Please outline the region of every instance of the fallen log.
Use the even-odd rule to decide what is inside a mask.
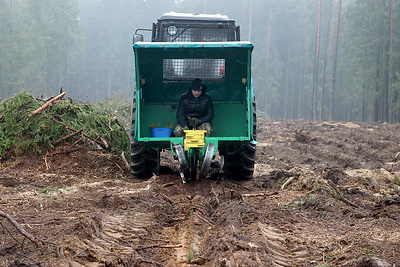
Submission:
[[[39,108],[34,111],[32,111],[29,115],[29,117],[33,116],[40,113],[48,107],[52,105],[55,101],[61,98],[66,95],[66,92],[64,92],[60,94],[59,95],[52,98],[44,104]]]
[[[19,232],[33,243],[38,247],[42,246],[38,239],[29,233],[25,231],[19,223],[8,214],[2,211],[0,211],[0,217],[6,218]]]
[[[103,137],[100,136],[98,137],[103,145],[106,149],[110,149],[110,145],[108,143]]]
[[[125,152],[121,152],[120,156],[125,165],[127,169],[130,169],[130,165],[126,159],[124,153]]]
[[[82,146],[77,146],[79,147],[73,147],[68,149],[57,151],[56,151],[46,154],[46,156],[53,156],[59,154],[68,154],[79,150],[83,148]]]
[[[343,196],[343,195],[336,186],[331,180],[324,180],[327,185],[336,193],[338,198],[345,203],[356,208],[360,208],[361,207],[352,202]]]
[[[56,145],[60,143],[77,135],[82,133],[83,129],[83,128],[75,132],[69,134],[51,143],[54,145]]]
[[[142,246],[136,247],[135,250],[140,250],[152,248],[180,248],[183,246],[179,244],[180,245],[173,245],[157,244],[151,244],[153,245]]]
[[[293,176],[291,177],[285,181],[281,187],[281,190],[283,190],[288,184],[292,182],[292,180],[296,177]]]
[[[97,144],[103,149],[108,150],[110,149],[110,145],[102,138],[103,142],[99,141],[84,133],[82,133],[82,136]],[[71,131],[76,132],[77,130],[70,126],[66,126],[67,129]]]
[[[279,194],[280,193],[276,191],[274,192],[270,192],[260,193],[256,193],[242,194],[242,197],[251,197],[266,196],[270,196]]]
[[[166,195],[165,194],[161,192],[160,195],[161,197],[169,203],[172,204],[176,203]]]

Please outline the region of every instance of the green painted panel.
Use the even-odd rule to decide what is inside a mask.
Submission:
[[[252,44],[244,42],[230,42],[226,43],[139,43],[134,45],[135,55],[135,69],[137,86],[136,90],[138,98],[138,109],[140,128],[139,140],[146,143],[156,141],[163,145],[175,138],[150,138],[150,127],[169,127],[174,128],[176,124],[176,111],[180,96],[188,90],[191,80],[172,81],[163,74],[165,59],[223,59],[225,64],[225,76],[212,80],[204,80],[204,84],[208,87],[208,91],[214,102],[215,117],[212,122],[214,132],[211,138],[228,141],[241,140],[249,140],[248,127],[251,131],[250,123],[247,119],[248,114],[246,109],[251,101],[251,95],[246,93],[246,89],[250,87]]]
[[[247,136],[246,111],[246,103],[214,103],[214,110],[215,116],[212,123],[214,131],[212,137],[243,137]],[[175,104],[148,104],[142,105],[141,120],[141,138],[146,137],[150,137],[150,127],[163,127],[174,128],[177,122],[176,117],[176,113],[177,103]]]
[[[249,84],[248,78],[249,74],[249,56],[252,50],[252,45],[247,43],[243,44],[237,42],[220,44],[208,43],[201,44],[197,43],[190,44],[162,43],[158,43],[134,44],[135,56],[137,60],[136,73],[142,82],[140,87],[141,89],[142,100],[147,103],[170,103],[178,101],[181,94],[189,89],[190,81],[172,81],[164,80],[163,71],[163,59],[220,59],[225,61],[225,75],[222,80],[205,80],[204,83],[209,87],[208,92],[213,98],[214,101],[245,101],[245,89]]]
[[[214,103],[214,110],[215,116],[212,122],[214,132],[212,136],[215,137],[235,137],[246,136],[246,131],[247,127],[246,120],[246,103]]]

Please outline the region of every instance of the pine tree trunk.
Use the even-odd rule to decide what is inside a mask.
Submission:
[[[334,25],[334,18],[333,11],[335,7],[334,2],[330,2],[330,8],[329,13],[330,23],[328,23],[327,36],[326,44],[325,49],[325,56],[324,60],[323,77],[322,85],[321,100],[321,115],[320,113],[321,120],[324,120],[325,114],[326,100],[325,102],[326,94],[326,81],[327,71],[326,71],[329,61],[329,52],[332,46],[332,41],[333,39],[331,35],[332,35],[332,29]]]
[[[388,67],[388,106],[389,104],[388,113],[388,118],[389,122],[395,122],[393,112],[395,100],[393,97],[392,86],[394,82],[395,67],[394,64],[394,41],[393,34],[394,36],[393,21],[393,0],[389,0],[388,6],[388,10],[389,32],[389,51],[388,56],[389,54]]]
[[[390,2],[389,4],[387,18],[383,18],[388,20],[388,24],[383,23],[383,27],[382,31],[383,35],[382,42],[382,80],[382,118],[383,121],[388,122],[389,120],[389,109],[390,111],[389,102],[389,83],[390,69],[389,65],[390,59],[390,53],[389,55],[390,49]],[[381,4],[383,9],[386,5],[386,1]]]
[[[289,65],[290,57],[290,48],[288,48],[287,51],[286,63],[285,76],[284,95],[283,102],[284,112],[283,117],[284,119],[288,119],[288,113],[289,95],[289,69],[290,63]]]
[[[248,24],[249,22],[248,33],[248,38],[249,42],[251,40],[252,24],[253,8],[253,1],[251,0],[249,2],[249,19]]]
[[[334,55],[332,84],[331,99],[331,103],[330,118],[334,120],[335,100],[336,83],[337,73],[337,64],[338,54],[339,44],[340,28],[341,14],[342,4],[342,0],[339,0],[337,14],[336,38],[335,43],[335,50]]]
[[[317,21],[316,34],[316,43],[314,59],[313,79],[313,83],[312,102],[313,102],[312,106],[312,110],[311,119],[314,120],[316,119],[317,110],[318,94],[318,80],[319,60],[320,38],[321,18],[322,0],[319,0],[318,3]]]
[[[265,69],[265,75],[264,79],[265,83],[264,88],[265,92],[262,103],[263,103],[261,109],[265,111],[263,112],[267,112],[267,106],[266,108],[267,100],[268,87],[269,71],[269,62],[270,42],[270,36],[271,28],[272,14],[273,8],[272,6],[269,12],[268,26],[267,29],[266,50]]]

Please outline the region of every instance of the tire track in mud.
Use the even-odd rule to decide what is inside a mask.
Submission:
[[[207,187],[204,195],[197,194],[191,199],[175,199],[174,208],[176,212],[187,214],[187,219],[169,227],[165,227],[162,231],[160,238],[165,239],[170,239],[172,243],[180,244],[181,246],[171,251],[164,258],[167,266],[189,266],[196,265],[231,266],[307,266],[308,251],[299,238],[295,237],[292,233],[286,233],[266,223],[261,222],[268,218],[269,214],[258,214],[256,210],[245,203],[241,198],[238,190],[243,190],[240,186],[233,189],[226,186],[228,184],[214,185],[208,181],[201,186]]]
[[[210,213],[209,209],[212,209],[209,203],[206,203],[206,198],[197,194],[193,197],[183,197],[187,194],[183,194],[174,200],[173,207],[173,213],[180,214],[179,217],[185,216],[184,219],[171,226],[164,227],[161,231],[159,238],[169,240],[173,244],[180,244],[177,248],[167,251],[163,251],[164,255],[161,255],[166,266],[189,266],[193,264],[203,265],[206,259],[201,257],[201,247],[204,231],[212,225],[208,218]]]
[[[187,266],[200,265],[223,266],[300,266],[307,252],[294,237],[275,228],[264,222],[269,215],[256,210],[255,203],[244,201],[241,195],[246,189],[242,185],[226,181],[216,182],[208,180],[197,181],[192,184],[182,184],[178,178],[172,177],[165,183],[164,177],[154,177],[149,180],[136,183],[109,180],[82,184],[71,187],[67,190],[61,190],[49,193],[55,200],[54,205],[58,206],[63,203],[87,196],[85,204],[73,207],[65,220],[71,222],[62,235],[55,238],[58,258],[69,266],[121,266],[136,266],[144,263],[156,266]],[[74,212],[85,207],[85,212]],[[29,196],[34,198],[39,196]]]
[[[83,187],[76,187],[73,191],[75,196],[83,193],[82,191],[89,189],[98,194],[100,198],[95,200],[95,205],[101,209],[97,212],[92,211],[85,214],[80,215],[78,221],[65,231],[68,232],[56,243],[61,244],[57,250],[58,257],[65,259],[69,266],[105,266],[122,266],[119,264],[124,264],[127,266],[134,266],[143,262],[155,263],[152,259],[144,258],[138,252],[143,244],[143,238],[150,235],[150,230],[155,221],[154,214],[150,212],[143,212],[147,209],[138,206],[132,209],[132,197],[145,197],[152,189],[154,180],[150,180],[140,183],[131,184],[121,181],[106,181],[87,184]],[[101,193],[103,192],[113,192],[112,195]],[[114,212],[108,212],[109,209],[114,209]]]
[[[135,252],[134,244],[138,245],[140,241],[140,236],[144,236],[148,234],[147,226],[153,219],[151,215],[140,213],[135,213],[128,216],[124,215],[118,215],[114,216],[108,215],[99,215],[92,217],[87,217],[82,219],[75,225],[76,229],[74,230],[72,235],[68,235],[58,242],[63,244],[58,248],[58,254],[60,258],[66,258],[69,265],[74,266],[101,266],[106,263],[111,264],[121,263],[132,264],[135,257],[135,261],[141,258]],[[136,257],[131,256],[136,254]]]
[[[265,223],[270,215],[257,210],[257,203],[244,201],[240,194],[246,192],[245,186],[227,181],[216,182],[208,180],[197,181],[192,184],[182,184],[178,177],[165,178],[161,176],[137,183],[133,183],[119,180],[108,180],[76,185],[69,188],[49,193],[48,197],[54,198],[53,207],[59,207],[78,198],[85,202],[81,205],[77,202],[66,211],[64,219],[69,224],[55,239],[57,258],[67,266],[137,266],[142,264],[154,266],[192,266],[196,265],[219,266],[302,266],[305,261],[306,249],[294,236]],[[24,194],[25,198],[34,199],[39,196]]]
[[[288,235],[276,228],[262,223],[258,223],[259,230],[264,238],[265,249],[270,257],[272,262],[272,266],[303,266],[306,262],[308,254],[309,254],[307,248],[303,245],[301,245],[300,239]]]

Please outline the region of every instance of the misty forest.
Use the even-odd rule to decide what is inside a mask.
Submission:
[[[134,80],[132,36],[137,28],[149,28],[163,13],[171,11],[197,13],[224,14],[235,20],[241,28],[241,39],[251,41],[254,45],[252,70],[259,115],[274,119],[289,119],[400,122],[400,28],[400,0],[334,0],[330,1],[314,0],[120,0],[0,0],[0,99],[7,98],[22,90],[29,90],[33,94],[46,97],[57,94],[62,87],[69,97],[83,102],[98,101],[112,97],[131,98],[133,94]]]

